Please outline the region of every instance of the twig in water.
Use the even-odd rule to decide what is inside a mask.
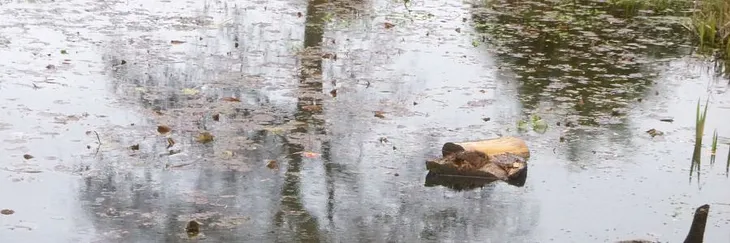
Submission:
[[[103,143],[101,143],[99,134],[95,131],[94,132],[95,133],[99,146]]]

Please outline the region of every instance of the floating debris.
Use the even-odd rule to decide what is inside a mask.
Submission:
[[[214,140],[214,136],[211,133],[207,132],[200,132],[196,138],[196,141],[202,143],[208,143],[213,141]]]
[[[652,129],[646,131],[646,133],[648,133],[652,138],[656,136],[664,135],[664,132],[657,130],[652,128]]]
[[[170,132],[171,130],[171,128],[167,126],[163,125],[161,125],[157,127],[157,129],[158,133],[162,134],[166,134]]]
[[[194,220],[192,220],[188,222],[185,229],[188,236],[193,237],[197,236],[200,232],[200,223]]]

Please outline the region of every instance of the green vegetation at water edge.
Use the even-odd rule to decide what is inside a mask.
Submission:
[[[690,31],[694,38],[700,52],[704,54],[714,54],[717,58],[726,60],[730,59],[730,1],[724,0],[699,0],[695,1],[687,0],[609,0],[608,3],[619,8],[626,10],[626,12],[635,14],[640,10],[650,10],[656,13],[662,14],[669,13],[688,12],[688,19],[683,26]],[[730,69],[730,64],[726,63],[726,67]]]

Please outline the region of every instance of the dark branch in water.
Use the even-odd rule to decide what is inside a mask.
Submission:
[[[706,204],[697,208],[695,212],[691,227],[687,236],[683,243],[703,243],[704,234],[710,206]]]
[[[101,143],[99,134],[95,131],[94,132],[95,133],[99,146],[103,143]]]

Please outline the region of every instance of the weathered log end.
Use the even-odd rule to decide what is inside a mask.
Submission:
[[[691,227],[683,243],[703,243],[704,234],[710,207],[708,204],[704,204],[696,209],[695,212]]]

